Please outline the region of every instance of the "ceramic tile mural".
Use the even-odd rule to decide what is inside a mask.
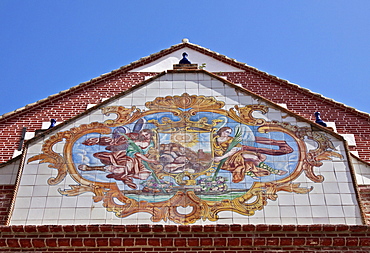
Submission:
[[[25,166],[11,224],[97,224],[101,223],[128,224],[154,223],[179,224],[245,223],[291,224],[336,223],[360,224],[361,220],[354,191],[343,144],[323,132],[313,131],[308,123],[297,121],[294,117],[206,75],[184,74],[168,74],[106,105],[89,115],[81,118],[29,147]]]

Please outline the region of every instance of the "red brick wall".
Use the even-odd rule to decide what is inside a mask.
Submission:
[[[125,73],[116,76],[110,77],[109,80],[102,80],[93,85],[80,85],[78,88],[72,89],[64,94],[40,103],[27,109],[16,115],[0,120],[0,144],[0,163],[5,162],[12,158],[13,153],[18,147],[23,127],[27,127],[27,131],[31,132],[42,128],[42,122],[46,122],[53,118],[60,122],[67,120],[86,110],[86,105],[100,103],[102,98],[109,98],[143,81],[145,76],[155,75],[152,73]]]
[[[14,185],[0,185],[0,225],[5,225],[7,220],[8,215],[10,208],[11,201],[13,196],[14,188],[15,188]]]
[[[237,84],[241,84],[247,89],[276,103],[283,103],[287,104],[288,108],[306,119],[315,120],[314,112],[319,111],[323,120],[327,122],[335,122],[338,133],[345,134],[355,134],[355,138],[357,146],[349,149],[359,151],[359,157],[370,162],[370,117],[367,117],[353,109],[343,106],[307,91],[305,91],[285,82],[279,82],[275,80],[270,80],[266,78],[247,71],[248,72],[238,72],[222,73],[222,76],[227,76],[227,79],[232,82]]]
[[[370,185],[361,185],[357,188],[359,189],[360,202],[361,200],[363,210],[365,217],[366,224],[370,225]]]
[[[255,225],[222,225],[164,226],[160,225],[124,226],[98,225],[62,226],[51,225],[47,226],[20,226],[0,227],[0,252],[13,251],[20,252],[24,251],[31,252],[127,252],[137,253],[156,252],[171,253],[175,252],[202,253],[290,252],[294,253],[307,252],[370,252],[370,227],[365,226],[327,225]]]

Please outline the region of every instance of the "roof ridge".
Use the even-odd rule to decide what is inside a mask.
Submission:
[[[357,109],[353,107],[337,101],[331,98],[324,96],[321,94],[313,91],[307,88],[305,88],[297,84],[291,82],[287,80],[261,70],[255,67],[251,66],[246,63],[238,61],[237,60],[224,55],[218,53],[207,48],[205,48],[196,44],[190,43],[188,43],[196,47],[201,48],[208,51],[208,52],[213,53],[220,57],[223,57],[241,66],[238,66],[238,68],[242,68],[255,71],[253,72],[257,74],[262,74],[266,77],[270,79],[275,79],[275,81],[281,82],[290,85],[294,86],[299,89],[303,91],[319,97],[329,101],[333,103],[343,107],[343,106],[367,117],[370,117],[370,113],[365,112]]]
[[[140,59],[123,66],[122,66],[107,73],[102,74],[97,77],[93,78],[89,80],[78,84],[68,89],[59,92],[48,96],[48,97],[38,100],[35,102],[31,103],[7,113],[0,115],[0,120],[17,113],[46,101],[51,98],[55,97],[59,95],[62,95],[75,89],[81,88],[82,86],[94,83],[95,82],[103,80],[109,76],[113,75],[122,70],[131,68],[135,67],[133,65],[139,64],[144,60],[148,59],[152,57],[174,48],[174,47],[178,47],[183,44],[185,44],[184,42],[182,43],[176,44],[168,48],[141,58]]]
[[[40,104],[50,99],[67,93],[75,89],[79,89],[85,85],[93,84],[104,79],[116,74],[121,71],[128,71],[134,68],[139,66],[136,65],[145,65],[147,62],[157,60],[152,58],[160,58],[162,55],[167,54],[180,48],[188,46],[192,49],[194,49],[197,51],[204,50],[203,53],[207,52],[210,57],[217,59],[218,57],[223,58],[232,66],[246,70],[252,71],[257,74],[262,75],[267,78],[283,83],[294,86],[299,89],[305,92],[326,100],[330,102],[335,104],[340,107],[345,107],[353,111],[362,116],[366,117],[370,117],[370,113],[364,112],[340,102],[337,101],[331,98],[326,97],[321,94],[314,92],[309,89],[302,87],[287,80],[278,77],[239,61],[217,52],[201,46],[197,44],[191,43],[187,40],[184,39],[182,42],[171,46],[168,48],[160,50],[160,51],[141,58],[135,61],[106,73],[100,75],[87,81],[81,83],[66,90],[60,91],[59,93],[53,94],[47,97],[26,105],[15,110],[4,114],[0,116],[0,120],[16,114]]]

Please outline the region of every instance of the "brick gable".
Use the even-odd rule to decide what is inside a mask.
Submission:
[[[0,226],[0,250],[19,252],[134,252],[206,252],[210,253],[227,252],[315,252],[319,251],[342,252],[367,252],[370,246],[368,226],[328,225],[243,225],[239,224],[219,225],[108,225],[26,225]],[[370,161],[370,140],[368,135],[370,127],[368,114],[363,113],[288,82],[269,75],[231,59],[190,43],[183,43],[172,47],[82,84],[0,118],[1,162],[7,162],[12,156],[14,151],[18,146],[22,128],[27,126],[27,131],[34,131],[41,128],[42,123],[54,118],[61,122],[66,121],[85,111],[89,104],[97,104],[126,90],[141,83],[148,77],[158,75],[158,73],[128,72],[131,70],[149,63],[186,46],[220,61],[244,70],[244,72],[233,72],[215,73],[233,83],[240,84],[246,89],[275,103],[286,103],[289,110],[310,121],[314,121],[313,112],[320,111],[324,120],[328,122],[335,122],[339,134],[354,134],[357,145],[349,147],[353,151],[358,151],[361,158],[366,161]],[[6,224],[15,186],[11,185],[0,185],[0,224]],[[369,186],[359,186],[359,193],[365,222],[369,223]]]

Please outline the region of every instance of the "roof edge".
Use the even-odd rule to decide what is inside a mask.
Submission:
[[[112,71],[101,75],[88,81],[79,84],[61,92],[48,96],[48,97],[26,105],[13,111],[0,115],[0,121],[40,105],[50,100],[61,96],[67,93],[80,88],[91,85],[123,72],[127,72],[133,69],[158,59],[163,56],[186,46],[199,52],[218,60],[221,58],[228,64],[239,69],[247,70],[271,80],[276,81],[282,84],[293,86],[305,93],[313,95],[321,99],[324,99],[333,104],[339,107],[344,107],[363,117],[370,118],[370,114],[359,110],[355,108],[329,98],[293,83],[289,82],[289,81],[260,70],[245,63],[237,61],[237,60],[218,53],[209,49],[196,44],[191,43],[187,40],[183,40],[183,42],[172,46],[168,48],[152,54],[148,56],[143,57],[136,61],[130,63]]]

